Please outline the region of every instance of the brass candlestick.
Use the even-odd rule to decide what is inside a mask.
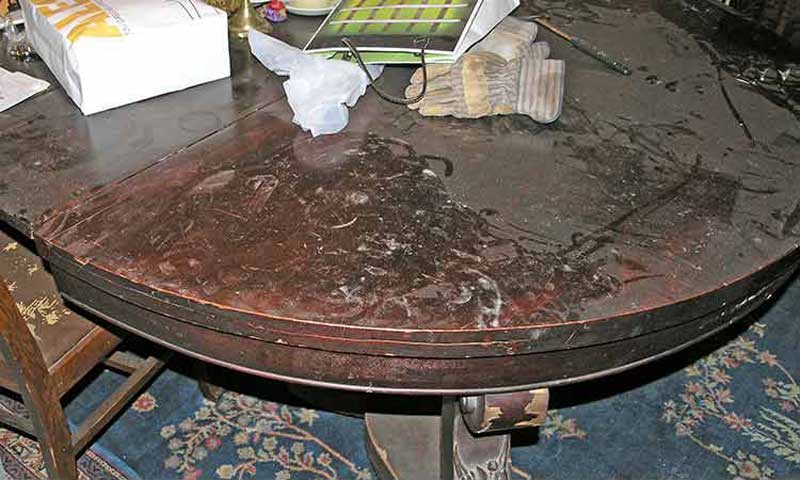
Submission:
[[[250,30],[255,30],[264,33],[272,33],[272,27],[254,8],[249,0],[242,0],[242,5],[238,11],[229,19],[229,32],[239,38],[246,38]]]

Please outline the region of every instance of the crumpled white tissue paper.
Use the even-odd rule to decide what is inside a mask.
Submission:
[[[288,101],[295,115],[293,121],[314,136],[337,133],[345,128],[349,121],[348,107],[352,107],[365,92],[370,81],[357,64],[339,60],[330,60],[311,55],[265,34],[251,30],[249,34],[249,42],[252,54],[267,68],[278,75],[290,77],[284,84]],[[368,68],[373,78],[377,78],[383,71],[383,65],[370,65]]]
[[[37,79],[21,72],[10,72],[0,67],[0,112],[5,110],[30,97],[35,94],[45,90],[49,87],[49,83],[43,80]]]

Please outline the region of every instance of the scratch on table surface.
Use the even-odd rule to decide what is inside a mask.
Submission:
[[[355,224],[358,219],[358,217],[354,217],[351,221],[343,224],[337,225],[330,227],[333,230],[342,229],[346,228]]]

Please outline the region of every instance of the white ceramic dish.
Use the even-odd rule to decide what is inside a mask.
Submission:
[[[287,3],[286,8],[288,12],[296,15],[305,16],[320,16],[329,14],[334,7],[333,6],[322,8],[299,8],[293,7]]]

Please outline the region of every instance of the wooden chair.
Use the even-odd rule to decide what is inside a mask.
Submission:
[[[0,229],[0,375],[0,386],[20,395],[28,411],[28,416],[20,416],[0,408],[0,422],[32,435],[39,440],[46,469],[51,479],[64,480],[77,478],[76,459],[91,441],[164,366],[163,361],[155,357],[143,358],[115,351],[121,340],[117,336],[64,307],[51,276],[42,270],[40,260],[31,252],[8,237]],[[74,432],[70,432],[60,399],[99,363],[129,375],[125,382],[79,425]],[[18,304],[14,302],[7,286],[20,293],[17,297],[27,297]]]

